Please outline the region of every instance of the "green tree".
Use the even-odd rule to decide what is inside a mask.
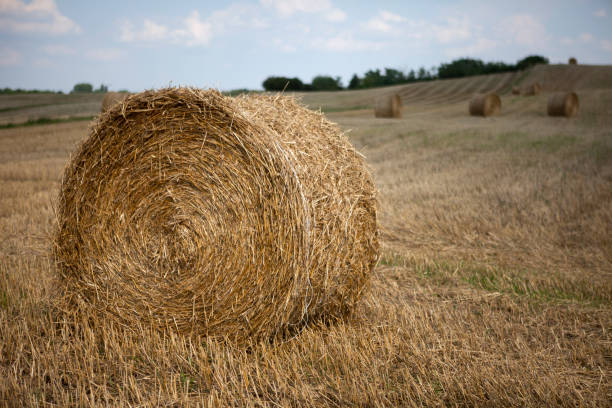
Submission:
[[[342,89],[342,86],[340,77],[333,78],[330,76],[316,76],[312,81],[312,86],[314,91],[331,90],[338,90]]]
[[[385,73],[384,78],[383,80],[385,85],[392,85],[399,84],[407,82],[407,79],[405,75],[402,71],[395,69],[389,68],[385,68]]]
[[[348,88],[351,89],[356,89],[360,87],[360,79],[357,74],[354,74],[349,83]]]
[[[465,58],[455,60],[450,63],[442,63],[438,69],[438,78],[455,78],[483,74],[484,72],[484,64],[482,60]]]
[[[92,93],[93,91],[93,87],[91,84],[87,83],[76,83],[73,88],[72,93]]]
[[[530,55],[517,62],[516,67],[519,70],[523,70],[537,64],[548,64],[549,62],[548,58],[538,55]]]
[[[362,81],[361,82],[361,86],[364,88],[378,87],[384,85],[384,78],[379,69],[375,70],[370,70],[366,72]]]
[[[108,86],[103,84],[101,84],[99,88],[94,91],[97,93],[104,93],[108,92]]]
[[[407,77],[407,82],[412,82],[416,81],[416,74],[414,70],[412,69],[411,69],[408,74]]]
[[[290,91],[295,91],[304,90],[304,85],[302,81],[298,78],[278,77],[272,76],[263,81],[262,85],[266,91],[281,91],[285,90]]]

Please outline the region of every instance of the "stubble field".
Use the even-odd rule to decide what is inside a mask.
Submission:
[[[53,207],[64,166],[77,143],[87,135],[87,122],[0,129],[0,406],[366,406],[609,406],[612,398],[612,87],[609,74],[596,81],[584,73],[573,84],[581,99],[580,115],[572,119],[546,117],[546,93],[529,98],[508,95],[509,86],[525,77],[500,77],[488,81],[502,93],[502,116],[476,119],[467,115],[467,101],[458,95],[471,92],[473,79],[415,85],[404,89],[404,119],[374,119],[370,106],[373,95],[381,90],[306,95],[303,101],[313,107],[321,106],[348,134],[355,147],[368,158],[379,191],[382,255],[364,299],[352,319],[325,326],[308,327],[294,338],[253,344],[244,349],[228,343],[145,332],[135,333],[111,326],[97,330],[63,317],[52,307],[55,289],[50,237],[55,224]],[[547,77],[537,69],[529,75]]]

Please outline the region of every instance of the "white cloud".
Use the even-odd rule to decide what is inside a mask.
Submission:
[[[587,43],[593,41],[594,38],[592,34],[588,33],[583,33],[579,35],[579,38],[582,42]]]
[[[575,40],[571,38],[567,37],[563,37],[560,39],[560,43],[567,46],[570,46],[575,44]]]
[[[113,61],[117,60],[121,58],[125,55],[124,51],[117,49],[112,48],[108,49],[97,49],[91,50],[86,53],[87,58],[98,61],[105,61],[103,62]]]
[[[72,48],[65,45],[59,44],[51,44],[42,47],[43,52],[47,53],[46,54],[55,56],[58,55],[72,55],[76,54],[76,51]]]
[[[601,9],[599,10],[598,10],[593,13],[594,15],[594,16],[603,18],[607,17],[607,13],[605,9]]]
[[[465,18],[461,20],[454,18],[448,18],[445,25],[435,25],[432,27],[434,35],[440,43],[446,44],[451,42],[469,40],[472,36],[472,29],[469,20]]]
[[[459,57],[474,57],[478,56],[484,52],[491,49],[496,47],[497,43],[494,41],[487,38],[479,38],[477,41],[467,46],[450,48],[445,50],[445,54],[449,56],[454,58]]]
[[[532,46],[541,45],[547,41],[548,35],[544,26],[538,19],[531,15],[527,14],[518,14],[509,17],[502,21],[500,28],[502,34],[506,36],[507,42],[513,42],[521,45]]]
[[[11,48],[0,46],[0,66],[10,66],[17,65],[21,60],[21,54],[17,51]]]
[[[214,11],[206,20],[212,25],[214,32],[219,33],[231,28],[240,27],[246,27],[258,29],[266,28],[270,25],[266,20],[258,16],[257,9],[255,6],[247,4],[233,4],[224,9]]]
[[[325,19],[331,22],[343,22],[346,18],[346,13],[342,10],[333,6],[331,0],[260,0],[260,3],[265,7],[275,9],[278,14],[282,17],[289,17],[295,14],[314,13],[322,13]]]
[[[293,53],[297,51],[296,47],[292,45],[288,44],[279,38],[274,38],[273,42],[276,48],[281,51],[287,53]]]
[[[212,27],[210,23],[201,19],[198,11],[193,11],[190,15],[183,20],[181,26],[173,29],[171,29],[167,26],[148,19],[144,20],[141,28],[135,29],[133,24],[129,21],[124,21],[121,26],[120,41],[125,42],[158,43],[162,42],[173,43],[182,43],[189,46],[208,44],[212,36]]]
[[[335,36],[330,38],[316,38],[311,42],[311,46],[316,49],[327,51],[340,52],[365,51],[376,51],[384,48],[385,44],[386,43],[373,41],[356,39],[353,36],[351,32],[342,32]]]
[[[282,16],[287,17],[299,12],[306,13],[313,13],[326,11],[332,9],[332,3],[328,0],[261,0],[261,2],[264,6],[274,8]]]
[[[326,13],[325,17],[328,21],[335,22],[341,22],[345,20],[346,18],[346,13],[343,11],[337,8],[333,8]]]
[[[179,36],[185,35],[188,38],[187,45],[204,45],[208,44],[212,36],[212,27],[211,23],[201,20],[198,12],[193,10],[192,14],[185,20],[186,35],[182,30],[176,31]]]
[[[391,22],[398,23],[406,21],[406,18],[403,17],[397,14],[384,10],[383,10],[379,13],[381,18],[385,21]]]
[[[204,19],[197,10],[192,11],[187,17],[182,20],[180,25],[171,26],[148,19],[145,19],[140,27],[136,28],[132,22],[126,20],[121,23],[120,30],[120,41],[125,42],[148,43],[158,43],[180,44],[188,46],[203,46],[208,45],[213,37],[224,33],[231,29],[239,27],[245,27],[260,29],[268,27],[268,23],[257,14],[251,5],[234,4],[224,9],[216,10]]]
[[[384,33],[388,33],[392,32],[396,30],[395,24],[403,22],[407,20],[403,17],[385,10],[383,10],[378,13],[378,15],[372,18],[365,23],[365,28],[372,31],[376,31]]]
[[[608,40],[602,40],[601,42],[601,46],[605,51],[612,52],[612,41]]]
[[[80,28],[74,21],[60,13],[54,0],[34,0],[29,3],[19,0],[0,0],[0,26],[4,30],[21,33],[28,32],[35,32],[49,34],[57,34],[76,33],[80,32]]]
[[[393,29],[392,25],[379,18],[373,18],[366,22],[365,27],[370,30],[375,31],[383,32],[384,33],[388,33],[392,31]]]

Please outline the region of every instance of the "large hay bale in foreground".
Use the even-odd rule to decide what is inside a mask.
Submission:
[[[571,117],[577,114],[579,106],[579,102],[577,94],[573,92],[567,93],[559,93],[551,95],[548,100],[547,108],[547,112],[549,116],[560,116]]]
[[[375,188],[363,157],[357,153],[336,125],[285,96],[260,96],[224,97],[219,92],[185,88],[171,88],[134,95],[101,115],[65,170],[58,205],[58,228],[55,239],[55,259],[64,293],[63,307],[91,310],[102,318],[133,327],[140,324],[177,332],[240,339],[266,337],[295,330],[313,318],[341,317],[350,313],[365,287],[378,256]]]
[[[126,92],[107,92],[104,96],[101,107],[101,112],[104,112],[111,108],[114,105],[126,99],[130,94]]]
[[[541,84],[537,82],[536,82],[532,84],[524,88],[524,89],[521,93],[522,95],[527,96],[533,96],[537,95],[541,92],[542,88]]]
[[[402,104],[400,96],[396,94],[392,95],[387,95],[380,97],[376,100],[375,111],[375,117],[390,118],[402,118],[401,110]]]
[[[470,115],[475,116],[483,116],[485,117],[499,114],[501,110],[501,100],[497,94],[493,93],[489,93],[487,94],[479,94],[474,96],[471,100],[469,106],[469,111]]]
[[[568,64],[575,65],[577,64],[577,59],[573,57],[570,57],[568,61]]]

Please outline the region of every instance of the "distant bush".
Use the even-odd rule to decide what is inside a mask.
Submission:
[[[304,90],[304,85],[302,81],[298,78],[277,77],[269,77],[263,81],[262,85],[266,91],[281,91],[285,90],[290,91],[297,91]]]
[[[330,91],[339,90],[343,88],[341,82],[341,77],[332,78],[331,76],[316,76],[312,81],[312,86],[313,90],[318,91]]]
[[[93,87],[91,84],[87,83],[76,83],[73,88],[72,93],[92,93],[93,91]]]
[[[543,56],[532,55],[519,60],[515,65],[502,62],[484,62],[480,59],[464,58],[457,59],[449,63],[443,63],[436,67],[431,67],[429,70],[421,66],[416,72],[413,68],[407,73],[397,69],[389,68],[384,68],[384,73],[379,69],[369,70],[360,78],[356,73],[352,76],[348,84],[348,89],[355,89],[388,86],[421,81],[428,81],[440,78],[456,78],[488,74],[508,72],[526,69],[536,64],[548,64],[549,60]],[[321,75],[314,78],[311,84],[303,83],[299,78],[277,77],[268,77],[263,84],[264,89],[268,91],[297,90],[305,91],[314,90],[341,90],[342,86],[340,77],[335,77]]]
[[[0,94],[35,94],[44,93],[63,94],[63,92],[61,91],[43,90],[32,89],[34,90],[28,90],[20,88],[13,89],[11,88],[6,87],[4,88],[0,88]]]
[[[538,55],[531,55],[517,62],[516,66],[518,70],[523,70],[537,64],[548,64],[549,62],[548,58]]]
[[[108,91],[108,86],[103,84],[101,84],[99,88],[94,91],[94,92],[99,93],[107,93]]]

